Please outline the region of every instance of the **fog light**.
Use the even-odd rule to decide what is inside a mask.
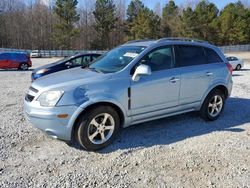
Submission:
[[[61,114],[57,115],[58,118],[62,118],[63,119],[68,117],[68,114]]]

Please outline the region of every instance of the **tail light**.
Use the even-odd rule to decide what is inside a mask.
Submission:
[[[231,75],[233,72],[233,68],[231,64],[227,62],[226,64],[229,72],[230,72]]]

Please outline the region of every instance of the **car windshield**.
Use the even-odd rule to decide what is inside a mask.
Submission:
[[[116,48],[101,56],[92,63],[89,68],[98,72],[107,73],[112,73],[117,72],[121,70],[125,67],[137,56],[147,47],[139,46],[121,46]]]

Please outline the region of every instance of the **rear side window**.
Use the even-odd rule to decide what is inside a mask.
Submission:
[[[204,48],[205,50],[206,55],[209,63],[216,63],[223,62],[223,61],[217,53],[213,50],[208,48]]]
[[[203,48],[199,46],[183,45],[178,45],[180,46],[175,46],[176,56],[176,61],[178,66],[181,67],[189,66],[206,64],[208,63],[204,52]]]
[[[17,53],[12,53],[10,56],[11,60],[22,61],[23,61],[27,60],[27,56],[25,54]]]

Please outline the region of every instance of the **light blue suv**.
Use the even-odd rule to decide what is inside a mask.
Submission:
[[[199,111],[202,118],[206,120],[214,120],[218,118],[224,107],[225,101],[230,95],[232,88],[232,67],[218,48],[206,42],[186,39],[181,39],[165,38],[167,39],[152,40],[131,41],[114,49],[103,55],[88,67],[76,68],[60,72],[46,76],[33,82],[24,100],[26,116],[33,125],[46,133],[51,137],[66,141],[76,141],[84,148],[88,150],[97,150],[110,144],[121,128],[131,125],[188,112],[193,111]]]

